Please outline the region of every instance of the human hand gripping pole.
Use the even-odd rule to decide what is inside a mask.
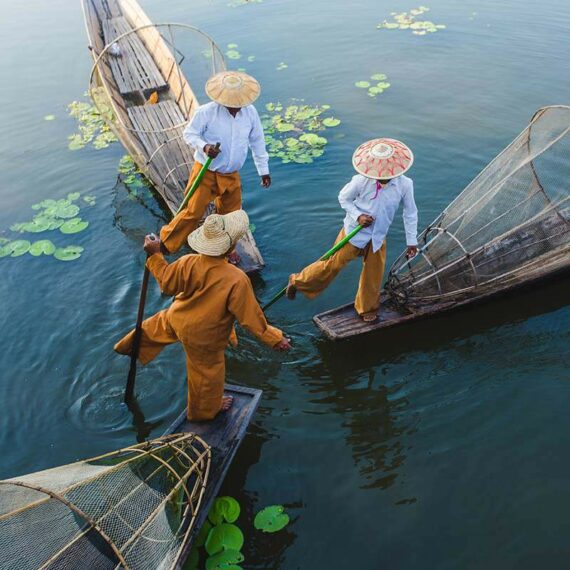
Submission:
[[[347,235],[324,254],[319,260],[324,261],[330,258],[338,251],[343,247],[360,231],[365,227],[359,224]],[[276,294],[269,302],[262,306],[262,310],[264,311],[270,307],[280,299],[284,296],[287,290],[287,286],[286,286]]]
[[[130,365],[125,392],[124,402],[128,404],[132,401],[134,390],[137,368],[137,361],[140,350],[140,344],[142,336],[142,325],[150,272],[145,262],[145,266],[141,288],[136,324],[131,353]],[[214,158],[208,157],[191,186],[178,209],[176,214],[180,213],[197,189],[201,182],[213,159]],[[215,148],[219,149],[221,143],[216,143]],[[151,233],[152,238],[157,239]]]

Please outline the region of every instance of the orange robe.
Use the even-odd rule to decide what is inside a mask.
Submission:
[[[148,259],[147,265],[159,284],[164,294],[176,296],[170,307],[144,321],[139,358],[144,365],[154,359],[165,346],[180,341],[186,353],[188,386],[188,419],[194,421],[213,419],[221,408],[225,376],[225,349],[233,334],[233,328],[235,320],[271,348],[283,339],[283,332],[268,324],[254,294],[250,280],[242,270],[228,263],[226,259],[201,255],[186,255],[170,265],[161,254],[155,254]],[[134,329],[115,345],[115,349],[119,354],[130,355],[134,333]]]
[[[190,233],[198,227],[210,202],[214,202],[217,213],[223,215],[240,209],[242,204],[241,193],[241,184],[239,172],[225,174],[207,170],[200,184],[184,209],[167,224],[161,228],[160,235],[161,241],[171,254],[178,251],[186,241]],[[185,192],[185,196],[203,166],[195,162],[191,171],[188,183]]]

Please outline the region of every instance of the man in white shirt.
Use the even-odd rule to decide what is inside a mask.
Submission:
[[[414,200],[413,181],[404,174],[413,164],[413,155],[410,149],[398,140],[383,138],[369,141],[358,147],[353,156],[353,165],[358,173],[339,193],[339,202],[346,213],[344,224],[335,243],[341,240],[359,225],[363,227],[347,244],[328,260],[315,262],[299,273],[290,276],[287,294],[288,299],[294,299],[296,292],[300,291],[309,298],[314,298],[330,284],[346,264],[357,257],[362,257],[363,265],[357,294],[355,300],[355,310],[365,322],[377,321],[380,304],[380,293],[386,258],[386,236],[399,205],[403,202],[403,215],[407,244],[407,255],[412,258],[417,252],[417,208]]]
[[[244,73],[225,71],[212,76],[206,84],[206,92],[213,101],[199,107],[184,131],[183,136],[186,143],[193,147],[195,163],[190,174],[187,190],[189,189],[205,161],[210,157],[214,159],[195,193],[184,210],[175,216],[173,220],[162,228],[160,234],[161,242],[168,252],[174,253],[186,242],[188,235],[197,228],[209,203],[213,201],[219,214],[225,214],[241,209],[241,183],[239,173],[251,148],[255,165],[261,178],[261,185],[267,189],[271,183],[268,165],[268,159],[263,130],[258,113],[252,104],[260,93],[259,83],[252,77]],[[216,143],[220,143],[219,150],[215,148]]]

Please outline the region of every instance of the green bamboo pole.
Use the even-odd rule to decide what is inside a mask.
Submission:
[[[201,181],[209,167],[212,161],[212,157],[208,157],[198,174],[188,192],[184,198],[177,211],[176,215],[180,213],[184,208],[199,186]],[[217,151],[220,147],[220,143],[216,143],[215,147]]]
[[[364,226],[359,225],[347,235],[339,242],[326,252],[319,260],[324,261],[328,259],[333,256],[336,252],[346,245],[358,232],[362,230]],[[286,294],[287,286],[281,290],[266,304],[262,306],[262,310],[264,311],[270,307]]]
[[[133,402],[134,391],[137,369],[137,361],[140,350],[140,344],[142,336],[142,325],[150,272],[145,262],[145,266],[142,283],[134,337],[131,352],[130,366],[126,386],[124,399],[125,403],[129,404]],[[199,186],[213,159],[208,157],[186,195],[176,213],[177,215],[186,205]],[[221,143],[216,143],[215,148],[219,149]]]

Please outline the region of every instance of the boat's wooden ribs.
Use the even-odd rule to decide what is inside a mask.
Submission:
[[[135,31],[134,32],[121,39],[118,43],[120,53],[116,55],[110,53],[108,58],[112,68],[114,76],[121,94],[128,95],[142,93],[147,97],[151,92],[164,90],[168,87],[166,81]],[[109,18],[102,21],[105,43],[112,44],[117,38],[133,29],[128,23],[124,17]]]

